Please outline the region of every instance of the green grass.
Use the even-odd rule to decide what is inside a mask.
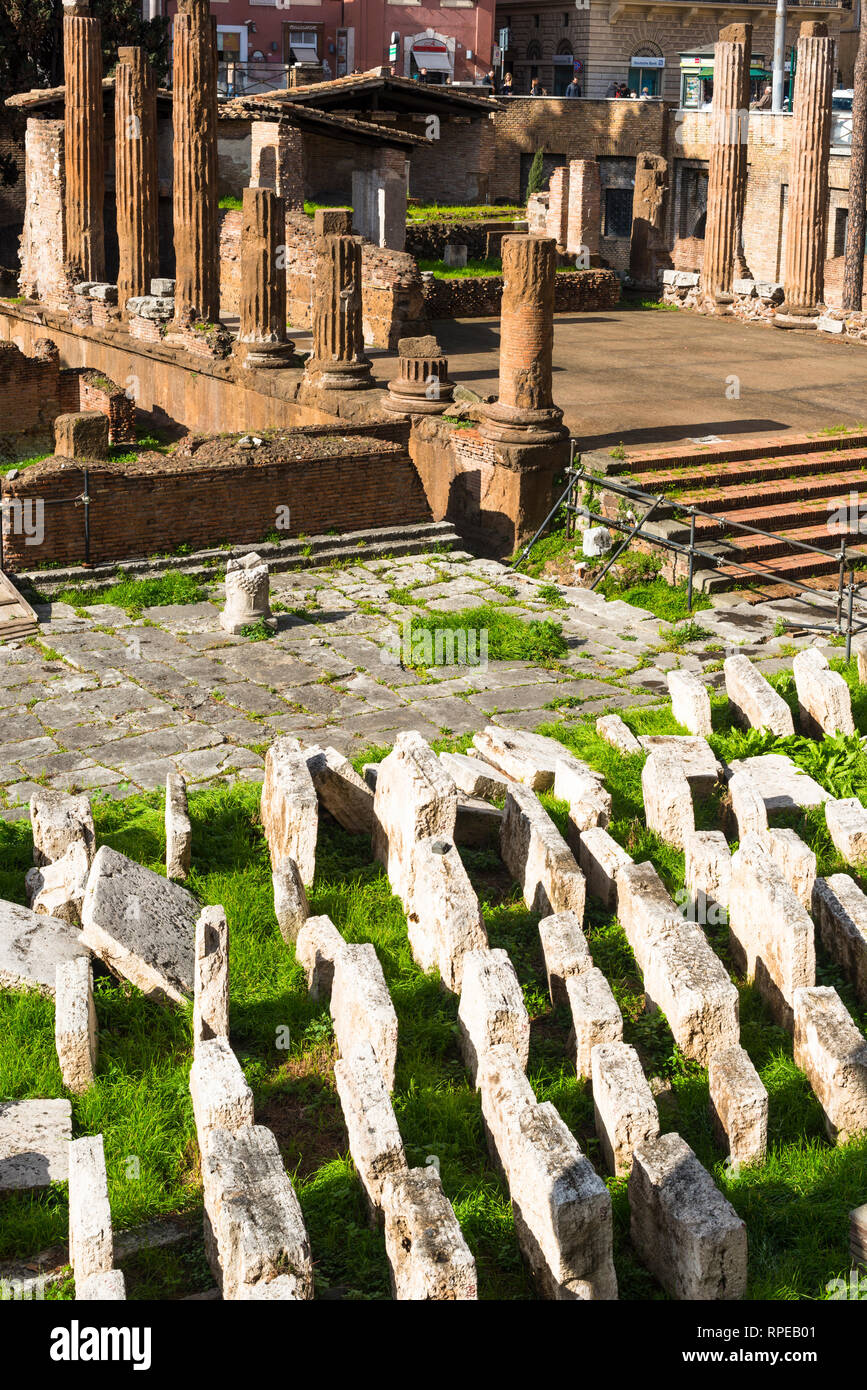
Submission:
[[[630,604],[648,610],[658,618],[676,623],[689,617],[686,584],[682,582],[674,585],[660,577],[647,581],[625,586],[607,576],[598,587],[606,599],[621,599]],[[697,612],[713,607],[706,596],[694,588],[692,611]],[[689,637],[685,640],[697,640]]]
[[[523,660],[546,666],[566,655],[569,650],[560,625],[550,620],[524,620],[493,604],[487,604],[479,607],[454,613],[446,612],[430,612],[414,617],[412,622],[413,644],[414,648],[419,634],[427,632],[433,637],[438,631],[476,633],[487,632],[487,655],[489,660]]]
[[[208,595],[194,578],[179,571],[169,570],[159,576],[141,580],[123,580],[94,592],[74,586],[67,587],[57,594],[53,601],[65,603],[78,607],[106,604],[124,609],[130,616],[138,617],[145,608],[165,605],[194,603],[204,600]],[[37,594],[38,601],[47,602],[44,597]]]
[[[443,205],[435,203],[409,204],[407,211],[408,221],[424,222],[484,220],[498,218],[509,220],[526,218],[526,208],[521,205],[496,205],[486,204],[464,205]]]
[[[446,266],[442,259],[418,259],[419,270],[432,272],[435,278],[444,279],[489,277],[502,276],[502,263],[499,257],[484,258],[469,258],[464,266]],[[557,273],[571,273],[576,271],[576,265],[557,266]]]
[[[222,210],[242,210],[243,204],[241,198],[227,195],[219,199],[218,207]]]

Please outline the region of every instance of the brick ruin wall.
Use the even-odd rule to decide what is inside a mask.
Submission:
[[[500,275],[443,279],[435,278],[424,283],[425,307],[431,320],[467,317],[499,317],[504,278]],[[612,270],[560,271],[555,279],[555,312],[584,311],[599,311],[615,307],[620,299],[620,282]]]
[[[238,451],[227,441],[211,441],[203,461],[180,450],[172,455],[143,455],[133,464],[90,463],[90,559],[96,563],[171,551],[184,544],[201,550],[220,542],[257,543],[275,528],[280,508],[289,507],[292,522],[286,537],[358,530],[430,521],[431,513],[420,479],[403,445],[355,432],[337,447],[315,448],[316,431],[306,431],[302,439],[315,441],[302,458],[258,458]],[[44,511],[45,536],[41,545],[27,545],[24,534],[15,534],[7,517],[4,533],[5,562],[13,570],[29,570],[48,564],[77,564],[85,559],[83,510],[75,500],[82,494],[82,463],[53,458],[24,470],[15,480],[2,480],[3,498],[52,502]]]
[[[425,311],[420,274],[412,255],[375,246],[365,241],[362,248],[362,307],[365,341],[374,347],[395,349],[401,337],[416,335],[425,331]],[[312,221],[302,213],[290,213],[286,217],[287,320],[292,328],[309,330],[312,323],[312,292],[316,257]],[[220,229],[221,301],[223,313],[235,315],[238,311],[241,278],[240,245],[242,213],[236,210],[223,212]]]
[[[135,403],[119,386],[90,368],[61,368],[58,348],[49,338],[36,342],[34,356],[28,356],[13,342],[0,342],[0,435],[50,435],[55,418],[60,414],[81,411],[98,411],[108,416],[110,443],[117,444],[135,442]]]

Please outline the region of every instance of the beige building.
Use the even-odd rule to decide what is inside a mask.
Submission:
[[[721,27],[739,21],[753,24],[753,49],[769,66],[773,53],[775,5],[760,0],[738,5],[721,5],[701,0],[500,0],[496,12],[496,30],[509,30],[509,42],[505,54],[505,71],[512,71],[515,94],[526,95],[535,76],[550,96],[563,95],[573,74],[583,97],[605,98],[612,84],[626,84],[633,92],[680,103],[682,86],[681,55],[714,45]],[[838,83],[851,82],[848,54],[853,26],[852,1],[828,0],[800,4],[788,2],[787,52],[795,42],[801,21],[821,19],[828,23],[830,33],[839,39],[843,30],[849,33],[838,49]]]

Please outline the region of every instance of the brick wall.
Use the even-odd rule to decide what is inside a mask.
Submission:
[[[182,544],[204,549],[218,542],[256,543],[275,527],[279,508],[290,508],[292,536],[320,534],[332,528],[342,532],[430,520],[430,511],[419,477],[403,446],[362,435],[345,437],[312,433],[297,437],[291,446],[304,457],[286,457],[286,447],[271,444],[252,453],[239,451],[227,440],[205,441],[194,453],[143,456],[134,464],[93,463],[89,467],[91,561],[103,562],[174,550]],[[79,464],[53,459],[26,469],[15,481],[3,480],[3,498],[39,499],[58,505],[45,506],[45,534],[42,546],[29,546],[7,526],[3,533],[7,562],[12,569],[28,569],[48,563],[80,563],[84,558],[83,511],[75,499],[81,495],[83,476]]]
[[[502,275],[431,280],[425,283],[424,290],[426,310],[430,319],[485,317],[499,317],[503,283]],[[611,270],[558,272],[555,279],[555,312],[584,311],[594,312],[615,307],[620,298],[620,282]]]
[[[60,414],[84,410],[99,411],[109,417],[111,444],[135,442],[135,404],[115,384],[97,372],[79,368],[61,369],[58,348],[48,338],[37,341],[34,355],[28,356],[13,342],[0,342],[0,433],[11,435],[44,434],[51,432],[55,418]]]

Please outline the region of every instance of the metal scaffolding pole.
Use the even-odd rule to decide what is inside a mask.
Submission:
[[[776,0],[773,65],[772,94],[772,109],[775,114],[783,111],[784,86],[785,82],[785,52],[787,5],[787,0]]]

